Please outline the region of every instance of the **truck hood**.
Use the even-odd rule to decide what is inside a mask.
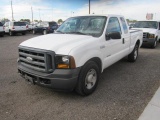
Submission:
[[[83,35],[67,34],[49,34],[47,35],[40,36],[38,37],[32,38],[21,43],[20,46],[22,46],[34,48],[48,50],[54,51],[57,54],[67,54],[65,55],[69,54],[69,53],[73,48],[82,44],[86,44],[84,43],[93,41],[93,39],[98,39],[91,36]]]
[[[144,32],[154,34],[156,34],[157,30],[158,29],[148,28],[135,28],[133,29],[138,29],[143,31]]]

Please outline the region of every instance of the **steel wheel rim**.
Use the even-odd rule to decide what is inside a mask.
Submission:
[[[156,47],[157,43],[155,40],[154,47]]]
[[[138,55],[138,48],[136,47],[134,54],[134,59],[136,59]]]
[[[90,69],[87,74],[85,78],[85,86],[87,89],[91,89],[95,86],[97,79],[97,73],[95,69]]]
[[[44,34],[46,34],[46,30],[44,30]]]

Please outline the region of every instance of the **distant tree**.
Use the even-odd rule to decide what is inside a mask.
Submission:
[[[30,19],[20,19],[20,21],[22,21],[29,22],[30,24]]]
[[[60,24],[64,21],[61,19],[60,19],[58,20],[58,24]]]
[[[4,19],[1,19],[2,24],[4,24],[6,22],[11,21],[7,18],[2,18]]]
[[[39,22],[42,22],[42,20],[39,20]]]
[[[125,20],[129,23],[133,23],[137,22],[137,20],[133,20],[127,19]]]
[[[34,22],[38,22],[38,20],[34,20]]]

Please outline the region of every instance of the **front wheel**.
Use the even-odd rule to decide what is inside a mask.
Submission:
[[[46,35],[47,33],[47,31],[45,30],[43,30],[43,35]]]
[[[78,83],[76,87],[76,92],[81,95],[87,95],[92,94],[95,90],[98,84],[99,76],[99,70],[98,66],[95,62],[91,61],[90,61],[86,63],[81,70],[80,75],[79,73]]]
[[[157,40],[155,40],[152,46],[150,47],[154,49],[155,47],[156,49],[157,44]]]
[[[139,46],[140,45],[136,44],[133,51],[128,55],[128,61],[131,62],[135,62],[137,59],[138,58]]]

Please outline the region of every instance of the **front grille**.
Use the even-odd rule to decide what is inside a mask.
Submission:
[[[148,33],[143,33],[143,38],[148,38]]]
[[[44,72],[53,72],[54,68],[54,53],[55,52],[42,50],[30,48],[19,47],[19,61],[21,64],[22,65],[26,67],[37,71]]]

